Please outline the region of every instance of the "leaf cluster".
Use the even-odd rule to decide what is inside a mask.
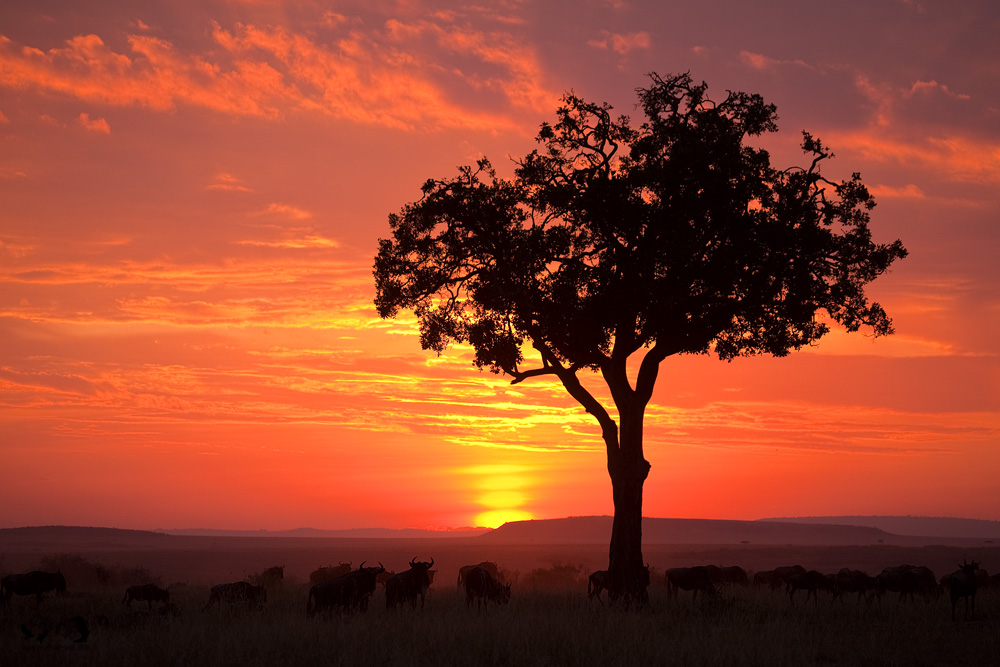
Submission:
[[[765,150],[749,145],[748,138],[778,130],[776,109],[757,95],[731,91],[719,102],[708,98],[706,83],[695,84],[687,73],[665,77],[652,73],[650,85],[637,91],[644,119],[636,128],[627,116],[612,116],[612,108],[567,94],[553,124],[543,123],[538,135],[539,148],[518,161],[514,179],[499,178],[487,159],[459,169],[457,177],[425,182],[421,198],[388,217],[392,238],[381,239],[374,269],[379,315],[392,318],[401,309],[413,309],[419,319],[422,347],[440,352],[452,341],[472,344],[477,366],[509,374],[517,381],[550,372],[564,377],[581,369],[623,368],[629,356],[645,347],[651,365],[675,353],[714,353],[723,359],[765,353],[780,356],[817,340],[828,330],[818,315],[823,312],[853,332],[865,326],[878,335],[892,333],[891,321],[880,305],[867,299],[864,287],[907,253],[900,242],[876,244],[869,231],[869,214],[875,203],[858,174],[843,182],[830,182],[820,169],[833,155],[819,140],[804,132],[802,147],[808,166],[777,170]],[[528,342],[542,355],[539,368],[523,368],[522,348]]]

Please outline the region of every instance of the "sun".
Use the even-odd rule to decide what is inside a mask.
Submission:
[[[503,508],[485,511],[477,515],[474,520],[474,525],[483,527],[496,528],[508,522],[516,521],[529,520],[533,518],[533,514],[524,510],[513,508]]]

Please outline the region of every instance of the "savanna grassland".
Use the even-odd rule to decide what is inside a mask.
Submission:
[[[67,595],[47,595],[40,606],[31,598],[14,597],[0,612],[0,665],[355,665],[797,665],[1000,665],[1000,590],[984,589],[978,595],[974,619],[964,617],[962,604],[953,622],[948,597],[899,603],[894,594],[868,605],[849,596],[832,604],[829,592],[806,604],[801,591],[795,605],[780,591],[738,587],[722,588],[718,598],[693,601],[689,592],[668,600],[661,569],[654,569],[648,610],[628,611],[587,599],[585,579],[589,567],[568,562],[516,571],[500,566],[514,582],[512,598],[508,606],[467,610],[464,596],[456,587],[454,569],[441,565],[424,608],[387,610],[381,589],[377,590],[366,613],[309,618],[306,614],[307,583],[301,575],[269,587],[267,603],[261,611],[229,606],[203,610],[208,599],[209,583],[172,583],[170,596],[179,613],[164,615],[140,602],[130,610],[121,603],[125,585],[151,580],[167,585],[154,568],[97,564],[80,555],[41,556],[37,564],[77,570],[77,586],[69,574]],[[85,642],[75,643],[81,637],[74,618],[84,618],[90,633]],[[50,630],[43,641],[26,637],[24,629],[37,636],[44,627]]]

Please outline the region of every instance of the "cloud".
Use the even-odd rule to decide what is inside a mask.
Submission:
[[[947,97],[959,100],[971,100],[970,95],[954,93],[946,85],[940,84],[935,80],[930,81],[918,81],[913,84],[907,94],[908,96],[921,95],[929,96],[936,94],[942,94]]]
[[[77,394],[92,396],[98,393],[98,386],[93,382],[79,375],[42,372],[23,371],[7,367],[0,367],[0,383],[16,385],[23,389],[47,389],[62,393]]]
[[[631,51],[638,49],[649,49],[651,45],[651,41],[649,33],[645,31],[641,31],[627,34],[620,34],[603,31],[601,39],[593,39],[586,42],[592,47],[604,50],[611,50],[624,56]]]
[[[0,112],[0,125],[7,124],[11,122],[7,116],[1,111]]]
[[[102,118],[98,119],[91,119],[87,113],[81,113],[78,119],[78,124],[87,130],[106,134],[110,134],[110,127],[106,120]]]
[[[236,242],[241,245],[264,247],[294,249],[317,248],[324,248],[335,249],[340,247],[340,243],[336,240],[317,235],[308,235],[297,238],[294,238],[276,241],[246,240]]]
[[[294,220],[303,220],[312,218],[312,213],[308,211],[290,205],[278,203],[272,203],[263,210],[259,212],[258,215],[273,215]]]
[[[911,183],[901,187],[896,187],[885,185],[869,186],[869,191],[876,199],[883,198],[922,199],[926,198],[926,194],[916,185]]]
[[[827,144],[860,152],[866,159],[875,162],[889,162],[911,166],[918,165],[930,172],[936,172],[953,181],[985,185],[1000,185],[1000,144],[954,135],[935,137],[922,136],[911,138],[891,135],[877,126],[871,129],[848,132],[829,132]],[[916,194],[912,189],[907,194]]]
[[[96,34],[78,35],[49,50],[19,45],[0,35],[0,87],[17,90],[36,90],[67,95],[90,103],[141,107],[169,113],[181,105],[206,108],[222,114],[276,119],[299,113],[318,113],[352,121],[404,129],[462,127],[484,130],[520,126],[505,115],[517,110],[548,110],[559,98],[540,84],[546,77],[531,48],[505,31],[485,32],[424,20],[409,25],[394,19],[377,28],[352,28],[352,19],[328,12],[323,19],[325,27],[338,33],[330,41],[272,26],[210,24],[212,43],[199,50],[185,50],[166,39],[147,34],[147,25],[137,23],[138,31],[126,37],[127,49],[117,51]],[[454,55],[461,56],[453,67],[440,64]],[[629,48],[624,40],[618,48]]]
[[[253,190],[242,183],[241,179],[231,174],[225,173],[218,173],[215,177],[212,183],[206,186],[206,189],[213,190],[233,191],[244,192],[252,192]]]
[[[740,60],[746,65],[754,69],[761,71],[767,71],[774,70],[783,66],[791,65],[808,69],[815,69],[810,65],[801,59],[787,60],[779,60],[757,53],[745,50],[741,50],[739,54]]]

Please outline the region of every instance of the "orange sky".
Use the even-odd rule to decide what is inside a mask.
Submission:
[[[833,3],[643,2],[593,0],[571,3],[284,2],[273,0],[132,3],[13,0],[0,4],[0,511],[0,526],[75,524],[144,528],[441,527],[613,512],[598,426],[551,381],[518,383],[475,370],[465,349],[436,357],[421,351],[411,317],[381,322],[374,311],[371,269],[379,237],[388,236],[387,215],[420,196],[419,185],[485,155],[508,174],[567,90],[636,116],[634,91],[650,72],[690,72],[719,96],[728,88],[758,92],[778,106],[781,133],[765,138],[777,166],[797,164],[800,131],[807,128],[837,153],[828,174],[839,179],[859,170],[879,202],[871,224],[878,242],[902,239],[911,255],[869,289],[895,319],[897,336],[879,340],[833,332],[816,347],[782,359],[761,358],[725,363],[701,357],[668,358],[646,418],[646,516],[754,519],[769,516],[847,514],[951,515],[1000,520],[1000,261],[1000,11],[991,0],[956,3],[908,0]]]

